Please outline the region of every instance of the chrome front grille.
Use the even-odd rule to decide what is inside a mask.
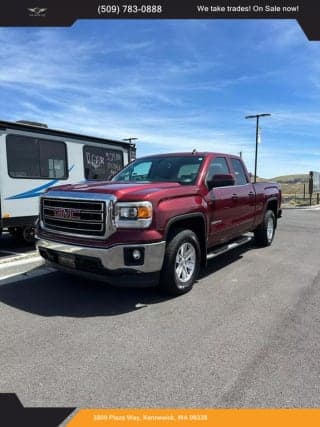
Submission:
[[[62,234],[73,235],[87,237],[105,237],[107,220],[107,216],[110,216],[109,201],[70,199],[47,197],[41,197],[41,226],[51,232]]]

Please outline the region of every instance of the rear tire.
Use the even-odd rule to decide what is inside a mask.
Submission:
[[[17,241],[21,241],[22,239],[22,229],[19,227],[9,227],[8,230],[11,236],[17,240]]]
[[[164,259],[163,267],[161,271],[160,284],[161,290],[171,295],[181,295],[191,290],[199,272],[201,255],[199,242],[198,238],[194,232],[190,230],[177,230],[168,243],[167,246]]]
[[[11,236],[15,238],[15,240],[19,243],[25,243],[29,245],[33,245],[35,242],[35,236],[34,238],[35,232],[35,227],[33,226],[26,226],[22,227],[11,227],[8,229]]]
[[[276,220],[274,212],[270,210],[267,210],[265,214],[262,222],[257,228],[254,232],[255,241],[257,245],[263,247],[270,246],[273,240],[275,232],[276,226]]]
[[[29,245],[33,245],[35,242],[35,227],[33,226],[27,226],[22,228],[22,235],[23,241]]]

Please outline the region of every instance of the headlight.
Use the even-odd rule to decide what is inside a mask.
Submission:
[[[117,202],[115,208],[115,223],[118,228],[145,228],[149,227],[152,221],[152,204],[149,202]]]

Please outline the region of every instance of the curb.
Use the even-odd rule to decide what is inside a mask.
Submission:
[[[284,209],[290,210],[290,209],[313,210],[320,210],[320,203],[319,205],[305,206],[287,206],[281,205],[281,208]]]
[[[0,266],[5,264],[10,263],[17,261],[28,260],[32,261],[33,259],[39,257],[39,254],[37,250],[25,254],[23,253],[6,257],[2,259],[0,259]]]

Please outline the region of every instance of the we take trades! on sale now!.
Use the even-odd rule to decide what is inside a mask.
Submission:
[[[240,5],[236,6],[222,5],[198,5],[197,8],[198,12],[202,12],[225,13],[252,13],[250,12],[259,13],[273,13],[277,12],[290,13],[295,13],[299,12],[299,5],[291,6],[293,5],[278,6],[280,5],[263,5],[265,6],[257,5],[245,5],[247,6]]]

